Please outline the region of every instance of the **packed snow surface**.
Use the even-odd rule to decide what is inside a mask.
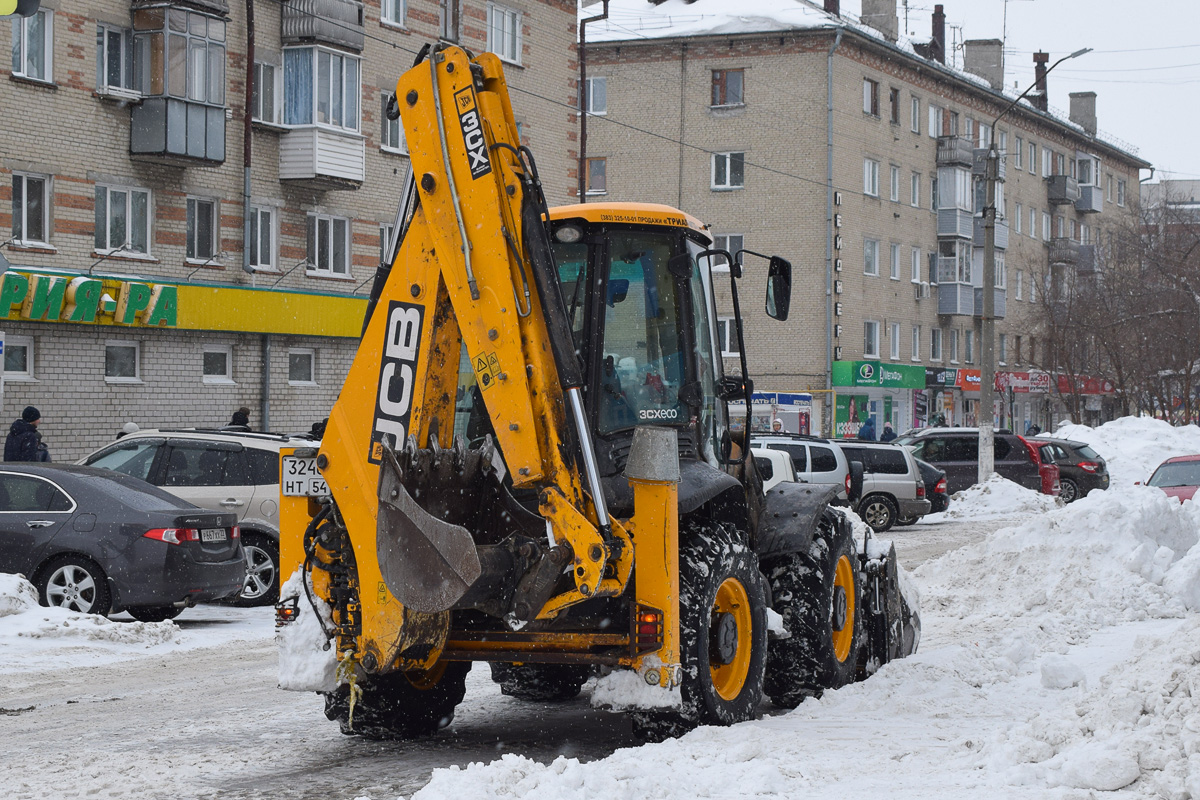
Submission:
[[[949,508],[945,512],[927,515],[920,522],[931,523],[960,519],[983,519],[993,517],[1007,517],[1019,514],[1039,514],[1058,508],[1059,502],[1056,498],[1021,486],[1003,477],[996,472],[986,481],[953,494]]]
[[[1123,417],[1095,428],[1069,423],[1059,426],[1053,434],[1044,433],[1040,436],[1080,441],[1090,445],[1106,462],[1112,483],[1119,485],[1146,481],[1161,462],[1175,456],[1200,454],[1200,427],[1189,425],[1175,427],[1162,420],[1150,418]]]

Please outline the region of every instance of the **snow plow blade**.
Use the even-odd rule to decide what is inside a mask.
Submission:
[[[865,678],[890,661],[912,655],[918,648],[921,631],[919,596],[907,575],[898,563],[894,546],[891,541],[870,538],[867,542],[866,552],[861,555],[862,570],[866,577],[863,588],[864,620],[868,636],[860,657],[859,670],[860,678]]]

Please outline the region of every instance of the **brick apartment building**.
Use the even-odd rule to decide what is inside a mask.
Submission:
[[[1025,87],[1005,86],[1001,40],[966,41],[963,70],[946,65],[944,7],[934,11],[930,41],[914,42],[898,35],[896,0],[863,0],[862,20],[842,16],[838,1],[783,0],[744,16],[715,0],[610,0],[608,19],[587,25],[587,194],[596,199],[658,201],[683,208],[711,225],[718,247],[784,255],[795,265],[792,315],[783,326],[765,316],[761,306],[765,268],[752,259],[741,287],[750,371],[764,400],[755,424],[780,417],[789,431],[803,430],[809,412],[813,428],[851,436],[866,415],[902,430],[943,417],[950,424],[973,424],[977,418],[983,278],[983,172],[986,149],[994,140],[1001,151],[1002,194],[996,232],[996,367],[999,379],[998,423],[1015,427],[1049,422],[1057,377],[1043,370],[1039,293],[1099,269],[1095,246],[1106,220],[1127,212],[1136,201],[1140,170],[1150,168],[1134,151],[1097,131],[1095,93],[1072,93],[1066,116],[1049,108],[1046,53],[1036,54],[1039,87],[993,127],[993,122]],[[722,322],[719,334],[728,370],[738,371],[733,327]],[[732,308],[718,278],[718,305]]]
[[[10,265],[0,288],[0,323],[5,349],[2,413],[7,424],[29,403],[40,408],[47,442],[56,461],[71,460],[108,441],[127,420],[145,426],[221,426],[239,406],[250,406],[254,428],[301,432],[329,413],[355,350],[370,282],[391,229],[409,165],[400,122],[388,122],[383,110],[398,78],[426,42],[454,41],[474,52],[492,50],[504,58],[522,138],[535,149],[550,203],[570,201],[575,185],[574,120],[576,19],[574,4],[561,0],[272,0],[44,0],[36,16],[3,21],[13,58],[0,66],[0,100],[7,117],[0,143],[0,252]],[[252,73],[251,125],[245,126],[247,80]],[[245,232],[244,176],[248,165],[250,214]],[[253,62],[247,58],[253,18]]]

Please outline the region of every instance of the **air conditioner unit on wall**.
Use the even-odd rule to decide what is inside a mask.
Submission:
[[[929,282],[923,280],[922,282],[914,284],[915,299],[919,300],[929,298],[931,295],[931,288]]]

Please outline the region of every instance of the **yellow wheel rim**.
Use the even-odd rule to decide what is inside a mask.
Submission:
[[[856,608],[855,603],[855,588],[853,568],[847,556],[843,555],[839,559],[836,565],[833,594],[837,597],[839,587],[843,590],[846,604],[846,611],[844,623],[840,629],[832,627],[835,623],[831,607],[831,625],[832,641],[836,658],[840,662],[844,662],[849,655],[854,636]]]
[[[718,588],[711,614],[730,614],[736,626],[737,642],[734,657],[730,663],[724,664],[715,659],[715,654],[710,652],[710,670],[713,687],[721,698],[728,701],[737,697],[745,684],[749,670],[752,648],[752,629],[753,621],[750,602],[745,588],[740,581],[734,578],[727,578]]]
[[[413,687],[419,690],[426,691],[435,687],[441,680],[447,668],[449,662],[445,661],[439,661],[430,670],[411,670],[406,672],[405,676]]]

